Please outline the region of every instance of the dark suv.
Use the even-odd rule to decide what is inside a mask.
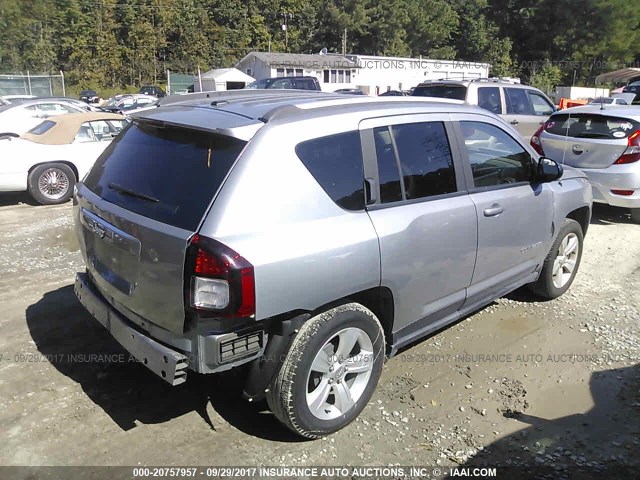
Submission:
[[[155,86],[142,86],[140,89],[139,93],[142,94],[150,95],[154,96],[158,98],[161,98],[165,96],[165,92],[159,87]]]
[[[632,101],[632,103],[637,104],[640,100],[640,78],[636,78],[635,80],[631,82],[623,88],[623,93],[632,93],[636,96],[635,97]]]
[[[80,100],[90,104],[91,103],[98,103],[99,101],[99,97],[96,91],[92,90],[84,90],[80,92],[79,99]]]
[[[320,84],[317,78],[309,76],[294,76],[290,77],[277,77],[258,80],[246,86],[245,89],[287,89],[310,90],[320,91],[321,89]]]

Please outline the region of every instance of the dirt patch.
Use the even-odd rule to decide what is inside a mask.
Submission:
[[[502,403],[502,407],[501,412],[505,414],[511,414],[524,413],[529,407],[529,403],[526,397],[527,393],[521,381],[515,379],[503,378],[500,382],[500,388],[499,393]]]

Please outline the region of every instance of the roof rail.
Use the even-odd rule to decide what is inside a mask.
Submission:
[[[263,115],[257,119],[267,124],[269,121],[284,117],[290,114],[297,113],[301,111],[299,108],[293,105],[281,105],[270,110]]]
[[[490,77],[488,78],[478,78],[472,79],[469,81],[474,82],[478,82],[497,83],[503,83],[514,84],[518,82],[497,77]]]

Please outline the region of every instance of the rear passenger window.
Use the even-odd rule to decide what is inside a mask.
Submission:
[[[361,146],[359,132],[355,131],[315,139],[303,142],[297,145],[295,150],[297,155],[316,180],[334,202],[343,208],[349,210],[364,210],[364,177]]]
[[[478,104],[480,107],[490,111],[496,114],[502,114],[502,104],[500,96],[500,91],[498,87],[479,87],[478,90]]]
[[[478,122],[464,121],[460,123],[466,149],[470,163],[475,187],[488,187],[529,181],[532,173],[532,162],[531,155],[509,135],[498,127],[486,123]]]
[[[406,199],[415,199],[444,194],[452,193],[457,190],[452,156],[446,131],[443,122],[427,122],[392,126],[392,131],[398,154],[404,183]]]
[[[380,189],[381,203],[388,203],[402,200],[402,195],[399,172],[393,148],[390,131],[388,127],[378,127],[373,130],[377,158]]]

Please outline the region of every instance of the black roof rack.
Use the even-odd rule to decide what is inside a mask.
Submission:
[[[486,78],[478,78],[472,79],[469,81],[474,82],[478,82],[497,83],[506,83],[511,84],[518,83],[513,81],[497,77],[490,77]]]

